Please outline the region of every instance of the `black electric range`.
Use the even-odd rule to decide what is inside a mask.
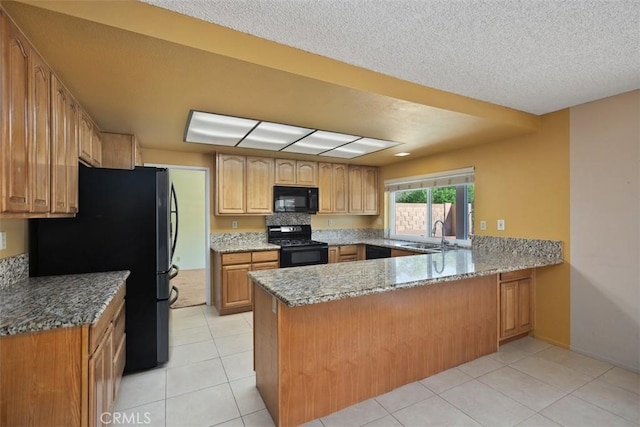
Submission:
[[[286,226],[267,226],[267,232],[268,242],[280,246],[280,267],[289,267],[322,264],[328,263],[328,243],[315,241],[311,239],[312,230],[310,225],[288,225]]]

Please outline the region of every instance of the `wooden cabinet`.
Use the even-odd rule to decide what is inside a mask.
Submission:
[[[101,413],[112,411],[125,362],[124,341],[124,301],[126,289],[123,285],[104,310],[102,315],[92,324],[0,337],[0,396],[0,425],[53,425],[76,426],[102,426]]]
[[[246,159],[246,214],[269,214],[273,212],[273,194],[274,172],[274,159],[270,158],[248,156]]]
[[[99,130],[90,117],[83,109],[80,109],[79,126],[79,159],[89,166],[100,167],[102,162],[102,138]]]
[[[52,99],[51,106],[51,213],[78,213],[78,161],[77,152],[78,148],[77,135],[77,105],[70,94],[52,73],[51,95]]]
[[[93,124],[93,131],[91,139],[91,165],[97,167],[102,167],[102,139],[101,134],[97,127]]]
[[[391,257],[395,257],[408,256],[416,255],[419,254],[411,251],[402,250],[398,249],[391,249]]]
[[[365,259],[365,245],[341,245],[339,246],[333,246],[329,247],[329,263],[346,262],[356,261]]]
[[[214,295],[215,305],[220,315],[229,314],[252,310],[253,301],[251,283],[247,274],[249,271],[256,270],[274,269],[279,267],[279,250],[266,251],[242,252],[218,254],[220,253],[212,253],[214,269],[213,273]]]
[[[217,183],[216,214],[245,214],[245,168],[246,160],[245,156],[232,155],[226,154],[218,154],[216,164]]]
[[[318,186],[318,163],[313,161],[299,161],[288,159],[275,159],[275,185],[282,185]]]
[[[529,332],[534,328],[534,277],[532,268],[519,271],[499,274],[500,300],[500,340],[506,339],[515,336]]]
[[[339,213],[346,214],[348,211],[348,195],[349,191],[348,184],[348,166],[343,164],[325,163],[318,163],[318,174],[319,202],[320,204],[318,213],[323,214]]]
[[[253,215],[264,214],[269,214],[273,212],[274,159],[271,158],[222,154],[218,154],[216,163],[217,181],[216,214],[249,214]]]
[[[141,148],[135,135],[103,132],[100,135],[102,140],[101,149],[101,167],[115,169],[133,169],[137,166],[142,166]]]
[[[2,97],[1,127],[2,131],[2,175],[0,212],[15,213],[48,213],[50,209],[50,174],[51,168],[50,145],[50,70],[44,61],[31,46],[18,29],[4,13],[0,13],[1,36],[0,51],[2,75],[0,86]]]
[[[368,215],[375,215],[379,213],[378,200],[378,169],[374,167],[356,166],[349,166],[349,213],[354,213]]]

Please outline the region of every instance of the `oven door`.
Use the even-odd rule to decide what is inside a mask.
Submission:
[[[322,264],[328,264],[328,245],[314,245],[311,246],[282,247],[280,251],[280,268],[289,267]]]

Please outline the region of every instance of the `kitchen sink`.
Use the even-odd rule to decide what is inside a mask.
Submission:
[[[413,248],[431,251],[428,253],[438,253],[444,251],[459,249],[459,245],[451,244],[443,246],[438,244],[430,243],[411,242],[411,243],[400,244],[404,247]]]

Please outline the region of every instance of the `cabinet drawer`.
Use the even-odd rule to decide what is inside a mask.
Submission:
[[[340,255],[339,260],[340,258],[340,262],[349,262],[358,261],[357,255]]]
[[[279,251],[275,250],[271,251],[262,251],[252,252],[252,262],[278,261],[279,257]]]
[[[522,278],[531,277],[533,273],[532,269],[523,269],[525,270],[514,271],[512,272],[500,273],[500,282],[515,280]]]
[[[252,271],[265,270],[275,269],[279,268],[279,264],[278,261],[268,261],[270,262],[253,263],[251,269]]]
[[[236,253],[228,253],[222,254],[222,265],[242,264],[251,263],[251,259],[252,255],[251,252],[238,252]]]
[[[342,255],[357,255],[357,249],[358,249],[357,245],[348,245],[344,246],[339,246],[339,254]]]
[[[122,286],[121,288],[114,297],[98,320],[91,325],[89,333],[89,354],[93,354],[105,333],[105,332],[114,319],[118,309],[123,305],[125,294],[125,286]]]

